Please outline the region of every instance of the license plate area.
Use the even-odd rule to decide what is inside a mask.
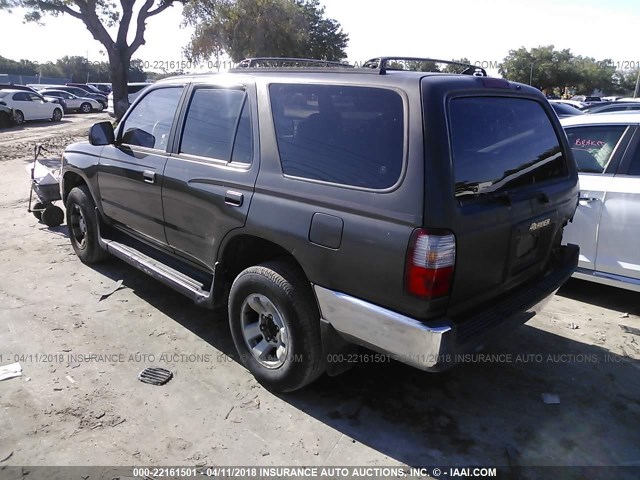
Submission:
[[[557,218],[557,212],[554,211],[532,218],[517,225],[512,229],[510,256],[508,271],[511,277],[520,273],[542,262],[547,256],[550,250],[556,228]]]

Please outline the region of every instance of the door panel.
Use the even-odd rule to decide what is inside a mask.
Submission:
[[[14,95],[13,99],[15,103],[14,109],[22,111],[24,115],[25,120],[33,120],[38,118],[36,110],[34,105],[30,98],[25,91]]]
[[[150,91],[128,114],[123,120],[118,130],[115,145],[108,145],[103,150],[98,172],[98,182],[105,214],[110,218],[136,232],[166,245],[163,209],[161,196],[162,180],[167,159],[166,149],[168,144],[172,124],[177,112],[184,87],[179,85],[159,88]]]
[[[257,162],[253,162],[255,119],[254,106],[243,86],[232,88],[209,87],[194,87],[190,95],[189,105],[181,126],[182,137],[176,147],[179,153],[169,157],[165,171],[162,196],[163,200],[167,243],[178,251],[210,267],[214,265],[216,251],[224,235],[233,229],[244,225],[251,201],[258,168]]]
[[[572,243],[580,246],[579,267],[595,271],[598,246],[601,242],[601,221],[606,192],[614,178],[614,174],[618,165],[624,154],[625,148],[633,132],[627,125],[616,124],[604,125],[584,125],[566,128],[567,137],[579,170],[580,192],[579,203],[572,223],[568,225],[564,232],[563,243]]]
[[[98,180],[104,212],[110,218],[135,231],[162,243],[166,243],[161,197],[161,181],[167,159],[165,154],[155,153],[141,150],[134,150],[130,147],[109,145],[104,148],[100,162]],[[150,173],[154,176],[153,181],[149,181]]]
[[[600,223],[596,263],[596,270],[625,276],[640,279],[640,248],[638,248],[640,236],[640,177],[622,176],[613,178],[607,189]]]
[[[593,174],[579,174],[580,186],[580,200],[573,221],[565,228],[562,242],[580,245],[579,268],[595,270],[598,236],[598,226],[602,212],[602,208],[606,190],[613,178],[611,175]]]

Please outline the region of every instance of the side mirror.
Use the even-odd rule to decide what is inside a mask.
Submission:
[[[101,146],[113,144],[115,142],[114,131],[111,122],[107,121],[103,121],[95,124],[91,126],[89,133],[89,144],[96,146]]]

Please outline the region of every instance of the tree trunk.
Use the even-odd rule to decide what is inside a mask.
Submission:
[[[118,121],[123,117],[129,106],[128,95],[128,78],[130,63],[130,58],[126,54],[122,53],[123,49],[120,49],[115,46],[108,51],[110,70],[110,75],[112,86],[114,109],[116,120]]]

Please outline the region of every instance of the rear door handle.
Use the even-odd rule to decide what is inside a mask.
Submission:
[[[582,196],[579,197],[579,202],[581,202],[590,203],[595,201],[599,201],[600,199],[596,197]]]
[[[238,207],[242,206],[244,197],[242,193],[235,191],[227,191],[225,194],[225,203],[229,205]]]
[[[142,173],[144,182],[153,184],[154,182],[155,184],[155,172],[146,170]]]

